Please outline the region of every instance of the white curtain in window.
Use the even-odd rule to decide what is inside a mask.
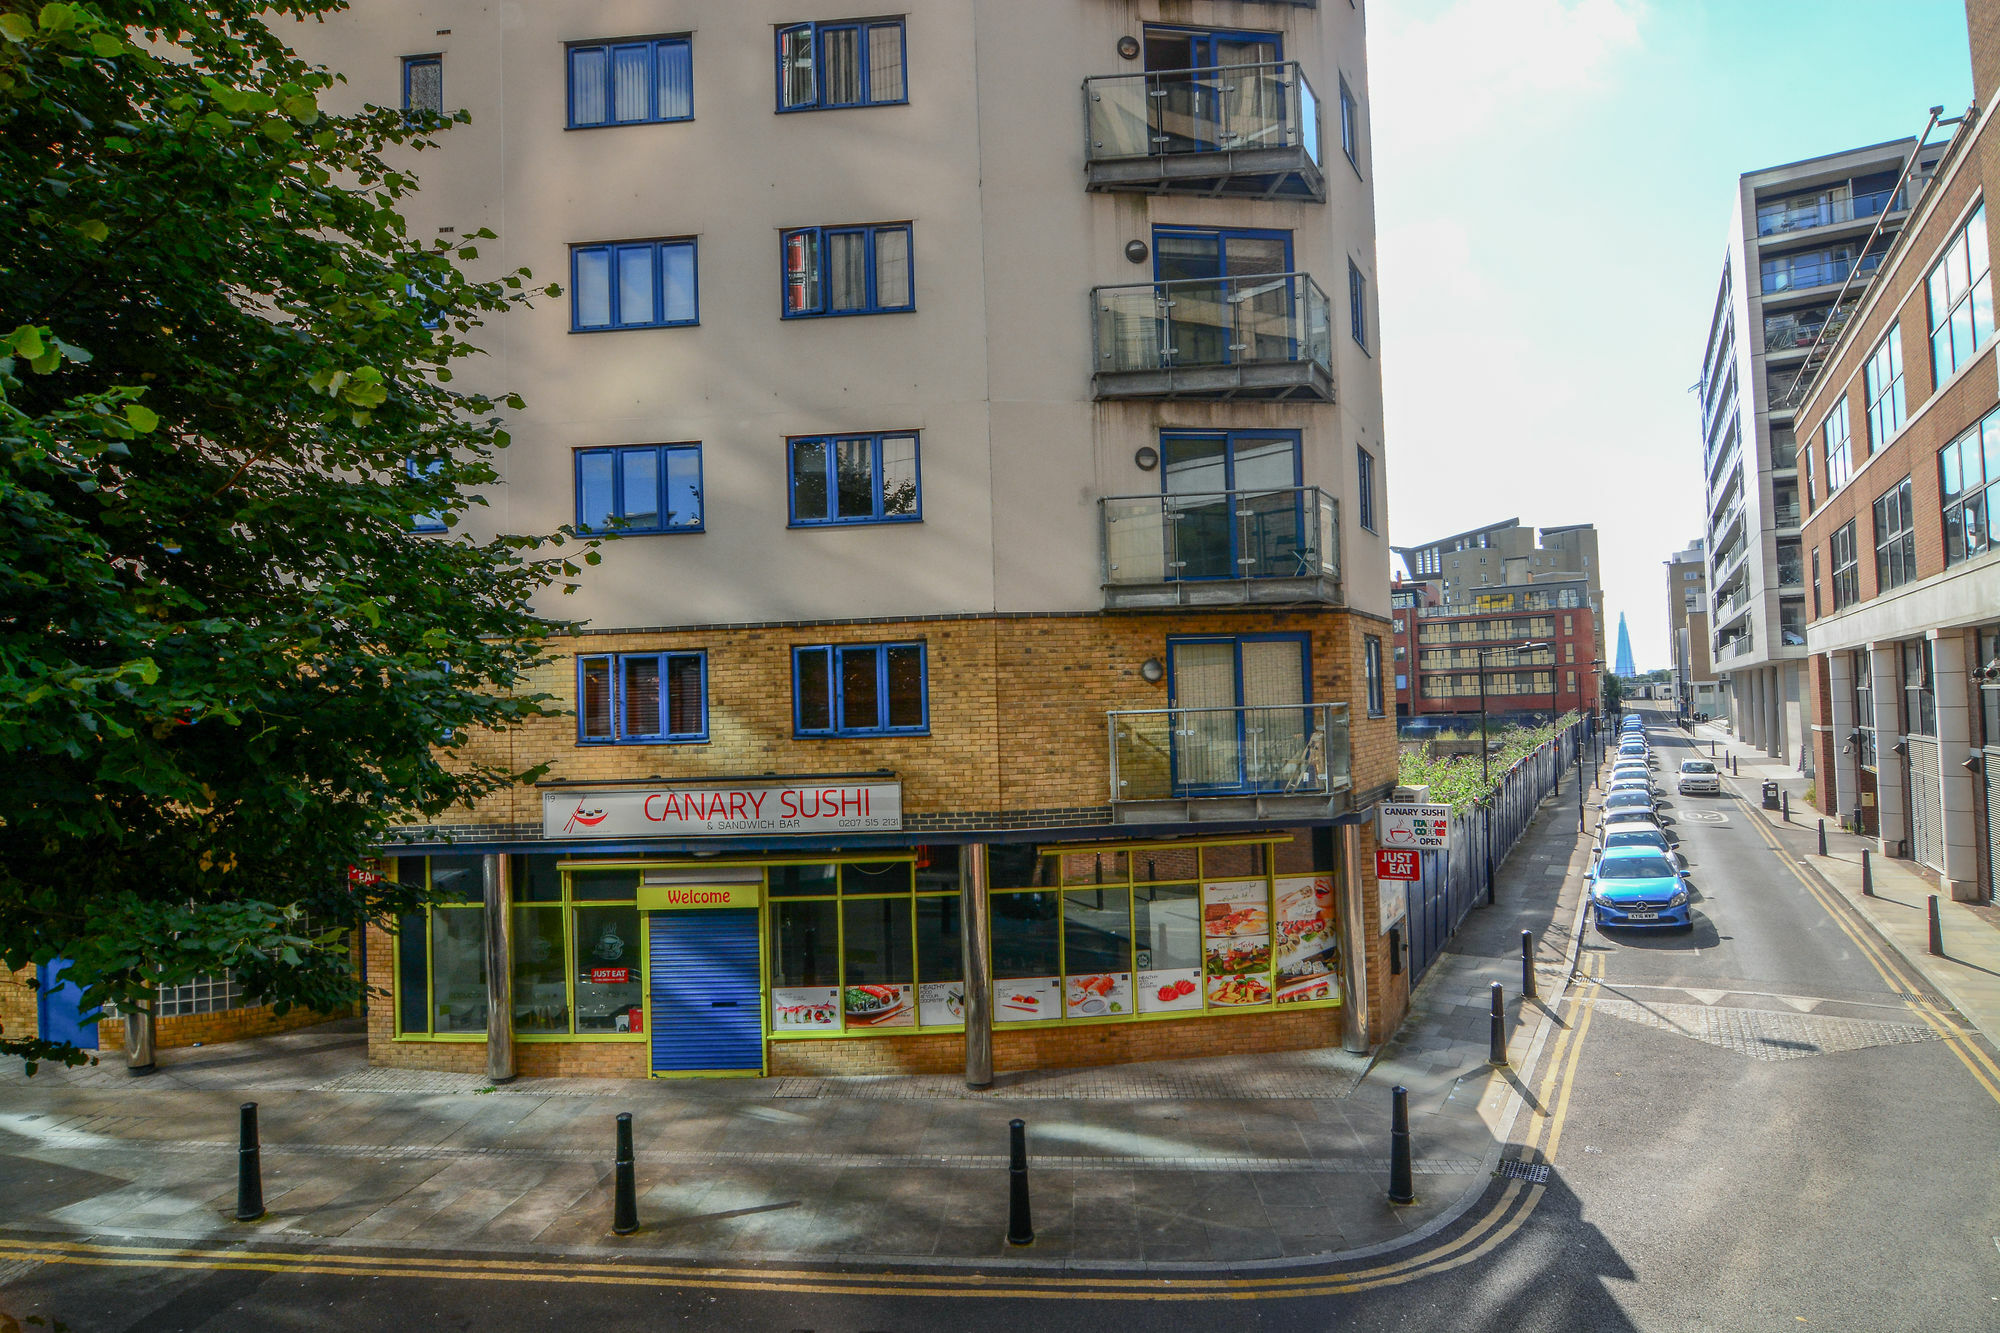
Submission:
[[[882,308],[897,308],[911,305],[910,236],[906,229],[879,231],[876,236],[877,302]]]
[[[869,77],[869,97],[872,102],[892,102],[904,100],[903,28],[897,24],[877,24],[867,29]]]
[[[619,323],[624,324],[641,324],[653,322],[653,248],[649,246],[622,247],[618,252],[619,268]]]
[[[602,327],[610,324],[610,255],[602,249],[578,253],[575,262],[575,295],[576,323],[578,327]]]
[[[852,104],[861,101],[861,68],[859,54],[859,29],[839,28],[822,33],[822,45],[825,64],[825,103],[832,105]]]
[[[652,79],[649,48],[641,45],[614,48],[614,119],[620,122],[644,121],[650,117],[650,86]]]
[[[571,121],[577,125],[595,125],[604,123],[607,115],[608,63],[607,53],[600,48],[575,50],[571,52]]]
[[[864,309],[867,304],[866,277],[866,237],[862,232],[832,233],[827,238],[829,290],[829,309],[836,311]]]
[[[662,120],[692,117],[691,48],[685,41],[662,42],[657,49],[658,69],[658,115]]]

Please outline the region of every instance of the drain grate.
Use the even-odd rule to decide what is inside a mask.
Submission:
[[[1550,1165],[1543,1163],[1530,1163],[1513,1159],[1502,1161],[1496,1174],[1503,1178],[1518,1179],[1537,1184],[1547,1183],[1550,1173]]]

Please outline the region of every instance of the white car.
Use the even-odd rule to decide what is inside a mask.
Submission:
[[[1706,759],[1687,759],[1680,764],[1678,773],[1677,790],[1679,794],[1721,794],[1720,776],[1713,761]]]

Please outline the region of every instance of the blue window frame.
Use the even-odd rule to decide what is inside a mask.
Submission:
[[[1383,717],[1385,710],[1382,663],[1381,639],[1375,636],[1364,636],[1364,673],[1368,713],[1372,717]]]
[[[1359,141],[1358,104],[1343,75],[1338,88],[1342,152],[1359,171]]]
[[[780,26],[776,31],[777,109],[780,113],[908,103],[904,20],[897,18],[811,22]]]
[[[918,434],[912,431],[871,434],[798,437],[788,440],[789,463],[790,519],[793,526],[842,525],[921,521],[921,492]]]
[[[444,110],[442,92],[442,57],[439,53],[404,57],[402,61],[402,109],[406,112],[426,112],[442,115]]]
[[[630,124],[684,121],[693,119],[691,40],[684,35],[678,36],[578,43],[567,48],[568,127],[574,129]]]
[[[571,246],[572,332],[651,327],[691,326],[699,323],[696,242],[692,239],[603,243]]]
[[[1161,475],[1173,560],[1168,576],[1175,580],[1305,576],[1312,564],[1306,553],[1312,542],[1303,508],[1300,433],[1296,431],[1161,431],[1160,436]]]
[[[706,653],[697,650],[641,653],[613,653],[578,656],[578,744],[651,744],[704,742],[708,739]]]
[[[1169,747],[1172,781],[1178,794],[1281,791],[1312,758],[1317,721],[1312,709],[1310,639],[1300,634],[1253,634],[1249,635],[1170,637],[1167,642],[1169,707],[1176,710]]]
[[[1366,279],[1350,259],[1348,263],[1348,273],[1350,304],[1350,326],[1353,340],[1366,351],[1368,347],[1367,325]]]
[[[1375,512],[1374,457],[1366,449],[1357,447],[1358,518],[1361,527],[1370,532],[1376,531]]]
[[[908,311],[914,308],[912,226],[907,223],[798,228],[781,234],[783,280],[782,314],[784,318],[830,317]]]
[[[576,525],[580,531],[622,535],[652,533],[698,532],[704,529],[701,447],[699,443],[584,448],[575,451],[576,487]]]
[[[1276,63],[1283,60],[1282,34],[1274,32],[1182,27],[1148,24],[1143,29],[1145,70],[1150,73]]]
[[[798,736],[860,736],[928,733],[927,666],[925,645],[921,642],[866,645],[813,645],[793,648],[794,730]]]
[[[443,470],[444,464],[442,460],[434,460],[420,464],[416,458],[407,458],[405,462],[405,470],[408,476],[420,483],[435,477]],[[443,511],[428,511],[412,518],[412,531],[420,533],[441,533],[448,530]]]
[[[1291,230],[1154,226],[1153,235],[1155,281],[1227,278],[1291,272],[1293,255]]]

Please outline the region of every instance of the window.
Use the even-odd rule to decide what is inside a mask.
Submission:
[[[684,36],[572,45],[568,49],[568,123],[570,128],[691,120],[693,116],[690,38]]]
[[[853,736],[927,733],[928,729],[926,653],[922,643],[875,645],[829,645],[798,647],[793,650],[794,733],[801,736]]]
[[[1926,639],[1904,641],[1902,645],[1903,672],[1905,699],[1905,724],[1911,735],[1932,736],[1937,735],[1937,721],[1932,640]]]
[[[919,847],[914,864],[907,858],[816,864],[774,864],[767,868],[771,1031],[773,1036],[809,1036],[962,1025],[962,922],[957,886],[957,848]]]
[[[1943,513],[1945,563],[1947,567],[1992,549],[1996,544],[1992,526],[1995,513],[2000,510],[2000,412],[1993,413],[1939,452],[1940,494]]]
[[[1364,661],[1368,712],[1370,716],[1382,716],[1384,711],[1381,642],[1376,636],[1364,636]]]
[[[575,450],[576,486],[576,523],[580,531],[621,535],[701,531],[703,527],[701,445],[691,443],[592,448]]]
[[[402,64],[402,104],[404,112],[426,112],[442,116],[444,110],[442,91],[442,56],[434,54],[430,55],[404,57]]]
[[[1357,448],[1358,482],[1358,514],[1361,527],[1370,532],[1376,532],[1374,494],[1374,459],[1366,449]]]
[[[1348,266],[1350,305],[1350,324],[1353,340],[1365,350],[1367,345],[1366,279],[1350,259]]]
[[[1340,124],[1342,149],[1346,157],[1359,169],[1359,147],[1358,104],[1344,77],[1340,77],[1339,84]]]
[[[1905,418],[1905,398],[1899,331],[1892,327],[1873,353],[1864,369],[1865,388],[1868,404],[1869,440],[1871,453],[1879,448],[1900,429]]]
[[[912,230],[908,223],[836,227],[813,227],[784,232],[782,239],[784,283],[783,314],[785,318],[871,314],[913,309]]]
[[[426,463],[421,463],[415,458],[405,459],[405,472],[412,480],[420,484],[427,483],[438,476],[444,468],[444,460],[434,459]],[[444,510],[431,510],[414,516],[411,523],[412,531],[420,533],[439,533],[447,530],[446,516]]]
[[[649,744],[697,742],[707,741],[706,696],[706,654],[698,651],[578,655],[578,744]]]
[[[1949,243],[1927,279],[1934,388],[1969,361],[1993,333],[1993,316],[1986,222],[1983,202]]]
[[[1859,602],[1858,561],[1856,550],[1855,520],[1851,520],[1832,534],[1830,541],[1834,608],[1839,611]]]
[[[901,18],[875,21],[841,21],[796,24],[777,28],[778,111],[784,112],[907,103],[905,32]]]
[[[1826,494],[1829,498],[1846,482],[1851,474],[1849,401],[1843,396],[1835,404],[1823,423],[1822,436],[1825,459]]]
[[[560,869],[561,856],[547,855],[512,857],[512,994],[514,1031],[524,1038],[591,1036],[642,1041],[645,968],[641,918],[636,902],[641,871],[635,867],[581,865]]]
[[[1873,506],[1878,595],[1916,578],[1911,478],[1906,478],[1876,499]]]
[[[920,521],[921,498],[917,434],[911,433],[792,438],[789,442],[791,523],[796,526]]]
[[[475,1036],[483,1039],[487,1029],[487,999],[482,857],[473,855],[396,858],[397,882],[424,885],[435,903],[430,909],[400,915],[396,928],[397,1029],[400,1036]]]
[[[1872,661],[1870,650],[1863,648],[1852,653],[1852,678],[1856,728],[1861,734],[1857,749],[1857,762],[1862,768],[1872,769],[1876,767],[1876,729],[1873,698]]]
[[[573,246],[571,250],[572,331],[691,325],[698,324],[696,241],[686,239]]]
[[[1815,545],[1811,551],[1811,565],[1812,577],[1811,581],[1812,617],[1817,620],[1822,614],[1822,605],[1821,549]]]

